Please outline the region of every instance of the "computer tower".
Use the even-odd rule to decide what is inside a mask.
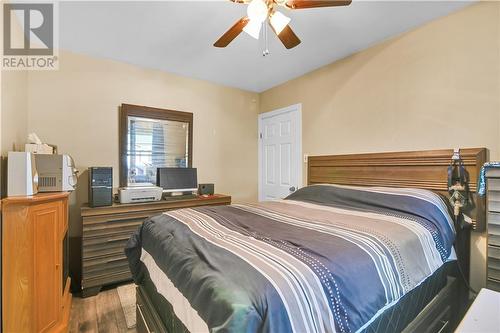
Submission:
[[[112,168],[110,167],[89,167],[89,206],[94,207],[111,206],[113,202],[113,191]]]

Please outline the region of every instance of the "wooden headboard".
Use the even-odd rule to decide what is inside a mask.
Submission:
[[[363,186],[407,187],[425,189],[447,194],[447,170],[453,154],[453,149],[446,150],[438,150],[403,152],[372,153],[364,154],[317,156],[309,156],[308,160],[307,179],[309,185],[322,183]],[[485,199],[476,195],[477,187],[477,181],[480,169],[487,159],[487,150],[483,148],[460,149],[461,156],[470,177],[469,187],[472,193],[473,203],[467,212],[472,218],[474,223],[473,230],[478,231],[484,231],[486,222]]]

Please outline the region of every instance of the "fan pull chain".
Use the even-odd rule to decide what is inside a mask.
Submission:
[[[263,52],[263,57],[269,56],[270,54],[269,48],[268,45],[268,26],[265,21],[264,24],[264,42],[265,44]]]

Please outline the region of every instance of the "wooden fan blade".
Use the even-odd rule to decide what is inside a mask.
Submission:
[[[343,6],[347,6],[351,4],[352,0],[323,0],[319,1],[313,0],[291,0],[286,2],[286,6],[291,9],[306,9],[313,8],[330,7]]]
[[[223,35],[214,44],[215,47],[223,48],[230,44],[243,30],[243,28],[247,25],[249,21],[249,17],[243,17],[243,18],[239,20]]]
[[[287,49],[291,49],[295,47],[301,43],[301,41],[298,37],[293,31],[289,25],[288,25],[278,34],[272,25],[270,25],[272,29]]]

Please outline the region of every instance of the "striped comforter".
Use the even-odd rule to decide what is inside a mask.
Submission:
[[[316,185],[301,189],[284,200],[254,204],[196,208],[171,211],[147,220],[129,242],[126,251],[135,281],[139,284],[146,275],[154,282],[159,292],[175,307],[183,302],[193,309],[192,313],[176,311],[178,317],[191,332],[208,331],[219,332],[360,332],[383,312],[436,271],[450,256],[454,239],[454,227],[447,206],[439,196],[429,191],[412,189],[360,188],[326,185]]]

